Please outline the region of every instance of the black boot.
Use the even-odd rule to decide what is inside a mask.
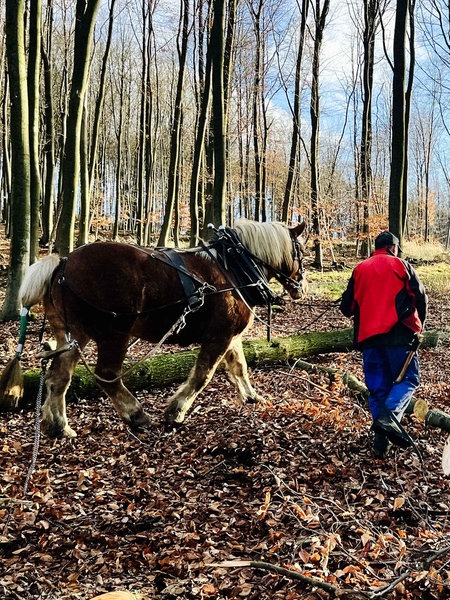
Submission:
[[[402,448],[407,448],[413,445],[413,443],[409,435],[400,427],[398,422],[393,418],[392,414],[387,413],[377,418],[372,425],[372,429],[377,433],[383,434],[394,444]]]
[[[384,433],[376,432],[375,433],[373,444],[373,454],[376,459],[384,459],[390,446],[390,442]]]

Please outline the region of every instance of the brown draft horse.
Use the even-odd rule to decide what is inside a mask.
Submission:
[[[95,374],[123,420],[134,428],[149,424],[150,417],[122,382],[121,370],[130,339],[135,337],[158,343],[187,310],[184,327],[172,333],[167,341],[183,346],[195,343],[201,344],[198,358],[189,376],[170,399],[165,412],[165,422],[169,426],[181,423],[196,397],[211,379],[220,361],[225,359],[231,380],[235,383],[241,403],[246,400],[263,401],[251,385],[242,346],[242,334],[253,322],[252,301],[244,298],[226,264],[217,262],[215,243],[194,249],[175,251],[177,258],[173,264],[164,249],[154,249],[113,242],[95,242],[76,249],[65,258],[52,255],[39,260],[28,269],[21,290],[22,304],[28,307],[42,301],[59,350],[67,347],[68,339],[77,342],[69,349],[55,354],[46,377],[47,395],[42,411],[42,429],[51,437],[74,437],[77,433],[69,426],[66,414],[65,394],[82,350],[91,338],[97,345],[97,360]],[[261,223],[240,220],[231,231],[259,265],[267,280],[276,277],[294,299],[300,298],[303,292],[302,238],[305,222],[290,228],[280,223]],[[200,300],[193,310],[187,309],[190,294],[186,292],[186,278],[194,283]]]

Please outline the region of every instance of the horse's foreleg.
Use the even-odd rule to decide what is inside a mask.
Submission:
[[[224,356],[229,344],[221,342],[220,344],[212,343],[202,345],[196,362],[188,378],[177,390],[171,398],[165,411],[165,420],[166,426],[171,426],[182,423],[187,412],[198,395],[210,381],[218,365]]]
[[[248,375],[247,364],[243,349],[241,336],[239,336],[233,340],[233,341],[225,355],[225,359],[230,378],[236,386],[241,404],[249,400],[256,402],[265,403],[264,397],[258,394],[251,383]]]
[[[69,426],[66,411],[65,395],[70,383],[74,369],[79,359],[78,349],[74,348],[58,355],[53,358],[46,377],[47,396],[42,409],[42,430],[50,437],[56,438],[69,437],[76,437],[75,431]],[[59,346],[66,342],[62,340]]]
[[[146,425],[150,423],[150,416],[144,411],[142,406],[134,396],[124,385],[121,378],[121,373],[122,365],[127,349],[127,345],[121,340],[102,342],[98,344],[98,359],[95,373],[100,386],[110,398],[115,408],[123,420],[133,428],[138,428]]]

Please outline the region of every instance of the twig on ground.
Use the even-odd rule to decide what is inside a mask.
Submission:
[[[282,575],[293,580],[298,580],[310,586],[320,588],[337,597],[351,594],[353,598],[367,598],[371,597],[366,592],[347,589],[340,589],[334,585],[317,578],[304,575],[302,573],[263,561],[233,560],[235,561],[226,561],[222,563],[211,563],[206,566],[213,567],[227,568],[240,567],[247,567],[269,571]]]

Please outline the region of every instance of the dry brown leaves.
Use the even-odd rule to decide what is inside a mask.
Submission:
[[[363,591],[373,598],[449,598],[450,573],[449,480],[441,475],[440,458],[446,435],[411,418],[405,424],[416,435],[424,461],[423,469],[412,451],[393,450],[386,462],[376,461],[371,456],[368,412],[337,379],[303,373],[284,365],[251,373],[253,383],[271,401],[267,407],[236,407],[234,390],[223,374],[216,375],[179,432],[164,432],[161,418],[170,389],[143,391],[140,398],[155,420],[149,431],[133,434],[119,420],[108,400],[81,399],[68,407],[69,421],[79,435],[72,441],[41,440],[37,463],[26,498],[22,501],[23,486],[32,455],[34,428],[32,412],[1,415],[0,554],[0,596],[10,599],[86,599],[115,590],[127,590],[144,598],[245,598],[262,600],[328,597],[327,593],[280,575],[246,567],[209,566],[236,560],[270,562],[331,583],[337,587]],[[431,406],[449,410],[449,348],[421,351],[423,382],[419,393]],[[327,306],[311,299],[307,303],[290,305],[274,317],[276,335],[299,331]],[[318,356],[314,361],[348,369],[361,378],[359,354]],[[348,325],[332,307],[314,326],[317,330]],[[2,363],[9,358],[11,326],[2,326]],[[443,299],[434,299],[433,312],[442,311]],[[263,324],[256,325],[257,333],[264,335]]]

